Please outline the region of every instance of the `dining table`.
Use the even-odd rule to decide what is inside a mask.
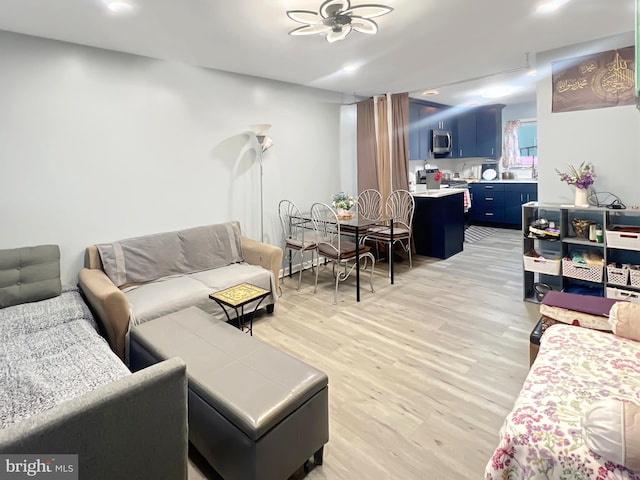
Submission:
[[[341,235],[353,235],[356,246],[356,301],[360,303],[360,251],[361,247],[360,242],[361,238],[367,234],[371,228],[378,226],[386,228],[389,228],[390,239],[393,240],[393,217],[386,215],[380,216],[376,218],[370,218],[359,214],[357,206],[350,216],[345,216],[337,215]],[[391,248],[388,254],[390,265],[389,273],[390,279],[390,283],[394,285],[394,263]],[[302,220],[311,226],[313,225],[310,212],[306,212],[302,214]]]

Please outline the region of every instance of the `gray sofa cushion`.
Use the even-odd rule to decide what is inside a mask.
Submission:
[[[220,267],[242,261],[241,235],[239,222],[228,222],[223,224],[211,225],[176,231],[143,236],[110,243],[97,245],[105,273],[119,287],[124,285],[144,283],[173,275],[182,275]]]
[[[274,292],[274,282],[272,272],[261,267],[244,263],[236,263],[224,267],[207,270],[187,275],[150,282],[126,290],[125,294],[131,307],[132,325],[141,324],[161,316],[184,309],[191,306],[196,306],[220,319],[226,318],[224,313],[218,304],[209,298],[209,294],[232,286],[241,283],[246,282]],[[275,303],[276,298],[272,293],[262,302],[262,306]],[[245,306],[245,312],[252,312],[257,302]],[[235,313],[231,308],[230,313],[235,318]]]
[[[60,270],[60,251],[58,245],[40,245],[42,246],[16,248],[14,249],[0,250],[0,308],[47,299],[60,295],[61,291]]]

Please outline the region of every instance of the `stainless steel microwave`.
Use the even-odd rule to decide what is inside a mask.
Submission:
[[[432,153],[437,154],[446,154],[451,153],[452,149],[452,135],[450,131],[442,130],[432,130],[432,136],[431,149]]]

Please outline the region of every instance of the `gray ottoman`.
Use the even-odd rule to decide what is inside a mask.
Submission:
[[[186,309],[134,327],[130,337],[130,367],[134,371],[167,358],[178,356],[186,361],[189,387],[189,440],[225,480],[284,480],[300,468],[322,463],[323,446],[328,440],[328,380],[326,374],[250,336],[194,307]],[[313,455],[314,463],[307,462]]]

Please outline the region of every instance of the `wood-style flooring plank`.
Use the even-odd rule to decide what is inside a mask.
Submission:
[[[297,292],[297,276],[287,277],[273,315],[260,314],[254,324],[254,336],[326,372],[329,380],[330,441],[325,447],[324,465],[316,468],[306,476],[309,480],[396,479],[465,480],[482,477],[485,466],[497,444],[499,428],[517,396],[528,371],[529,334],[538,319],[538,306],[522,301],[522,266],[521,235],[520,231],[499,229],[495,234],[474,244],[465,244],[464,252],[445,260],[414,256],[412,269],[406,260],[396,263],[395,285],[390,285],[387,275],[388,265],[383,260],[377,263],[374,279],[375,294],[368,289],[368,273],[362,273],[361,303],[355,302],[354,280],[339,284],[338,305],[332,305],[334,288],[329,269],[321,270],[317,293],[313,294],[314,273],[304,270],[301,289]],[[190,478],[203,479],[216,477],[191,463]],[[301,471],[292,478],[304,478]]]

